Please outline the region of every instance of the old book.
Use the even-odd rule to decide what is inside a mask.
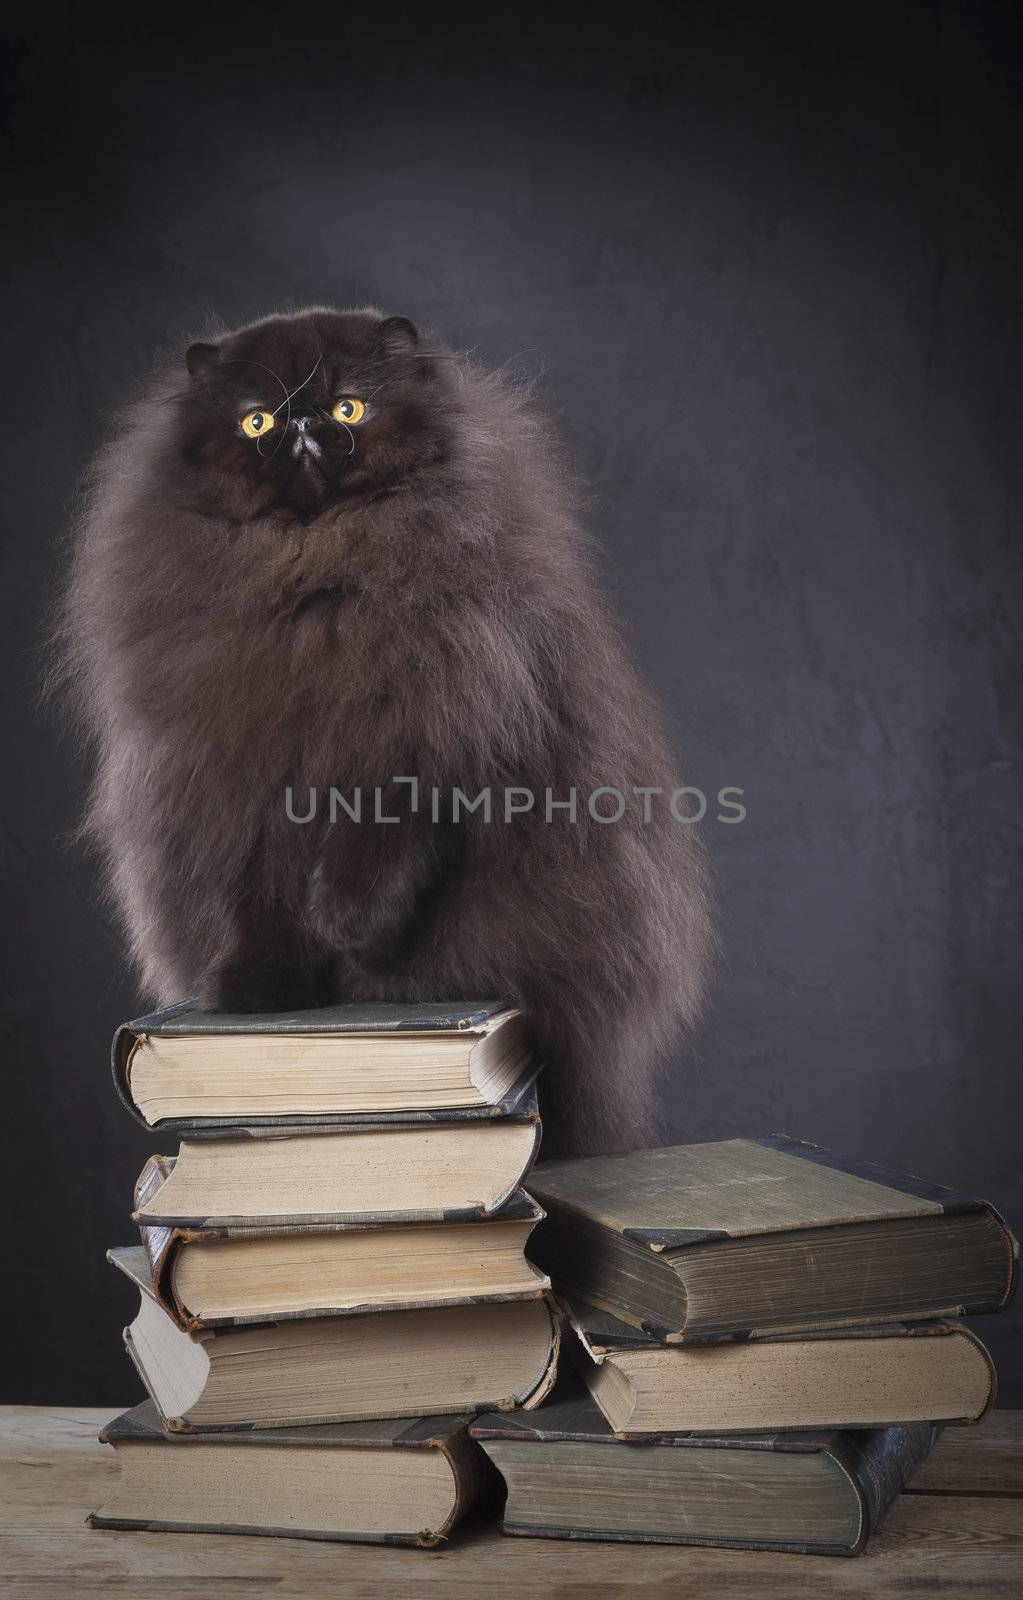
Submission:
[[[608,1539],[848,1555],[861,1551],[892,1500],[927,1456],[937,1430],[926,1424],[861,1431],[758,1433],[743,1435],[667,1434],[647,1442],[618,1441],[590,1396],[567,1394],[534,1412],[482,1415],[470,1428],[508,1484],[503,1531],[527,1536]]]
[[[135,1220],[153,1226],[198,1228],[367,1221],[458,1221],[491,1214],[508,1201],[527,1174],[539,1143],[540,1125],[534,1084],[529,1084],[510,1115],[488,1119],[422,1123],[390,1122],[337,1129],[289,1130],[279,1137],[184,1137],[177,1158],[157,1158],[164,1181],[139,1210]]]
[[[310,1318],[231,1329],[183,1331],[155,1297],[146,1251],[138,1247],[108,1251],[108,1259],[133,1282],[140,1295],[139,1313],[125,1332],[126,1350],[170,1431],[280,1427],[288,1425],[536,1405],[546,1395],[556,1372],[559,1337],[558,1322],[547,1299],[490,1302],[347,1317]]]
[[[369,1223],[364,1220],[277,1226],[172,1227],[140,1225],[142,1243],[150,1260],[156,1296],[183,1327],[213,1326],[287,1318],[462,1303],[469,1300],[536,1298],[551,1286],[548,1277],[525,1258],[523,1246],[543,1213],[521,1189],[497,1213],[460,1223]],[[140,1175],[135,1192],[135,1218],[159,1207],[161,1189],[173,1170],[173,1158],[151,1157]]]
[[[1018,1245],[990,1204],[908,1176],[903,1176],[782,1136],[670,1147],[630,1155],[540,1164],[530,1175],[530,1189],[549,1213],[530,1242],[530,1255],[563,1289],[668,1342],[693,1342],[763,1333],[947,1317],[999,1309],[1007,1303],[1015,1286]]]
[[[348,1117],[403,1112],[437,1113],[460,1111],[492,1116],[512,1097],[535,1069],[521,1013],[497,1001],[469,1001],[450,1004],[350,1004],[284,1014],[238,1015],[199,1012],[187,1001],[124,1024],[115,1035],[112,1050],[113,1080],[122,1099],[146,1126],[181,1132],[200,1126],[294,1126],[314,1118],[327,1125]]]
[[[996,1383],[994,1366],[983,1342],[960,1322],[938,1321],[758,1338],[701,1345],[668,1345],[583,1302],[565,1303],[573,1333],[568,1346],[583,1380],[617,1437],[632,1438],[676,1430],[722,1433],[760,1430],[862,1428],[913,1422],[977,1422],[994,1402]]]
[[[116,1417],[99,1436],[114,1448],[120,1470],[107,1502],[87,1519],[94,1528],[268,1535],[431,1547],[437,1545],[489,1487],[485,1460],[467,1435],[465,1416],[389,1420],[235,1434],[170,1436],[162,1430],[152,1401]]]

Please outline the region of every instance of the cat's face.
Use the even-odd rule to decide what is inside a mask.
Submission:
[[[191,383],[181,399],[179,445],[185,467],[201,481],[203,495],[232,516],[242,518],[280,508],[307,519],[346,499],[398,489],[416,470],[446,457],[451,447],[454,398],[442,365],[421,350],[415,328],[407,320],[360,312],[313,311],[293,317],[274,317],[229,335],[217,345],[193,344],[186,357]]]

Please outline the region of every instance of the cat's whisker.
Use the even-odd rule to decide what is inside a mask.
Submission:
[[[287,385],[274,370],[252,358],[230,358],[221,364],[226,365],[253,365],[268,373],[279,385],[288,397]]]
[[[290,404],[291,394],[298,391],[288,392],[287,385],[274,370],[253,358],[229,358],[223,365],[253,365],[268,373],[284,392],[285,398],[271,415],[275,416],[287,404],[288,413],[284,427],[281,431],[281,436],[269,457],[265,457],[261,448],[262,440],[257,440],[257,452],[265,466],[271,462],[283,442],[287,427],[290,422]]]
[[[281,410],[286,408],[286,416],[284,424],[280,430],[280,436],[269,457],[265,457],[259,446],[261,441],[257,442],[257,452],[264,461],[264,465],[268,465],[274,458],[284,442],[291,419],[292,410],[291,401],[311,380],[322,362],[323,357],[321,352],[309,373],[291,392],[276,373],[272,373],[285,392],[284,400],[270,413],[275,419]]]
[[[288,416],[285,423],[284,428],[280,430],[280,437],[269,458],[265,458],[267,464],[273,460],[277,452],[283,444],[285,439],[288,425],[290,421],[290,404],[289,406]]]
[[[316,361],[313,367],[305,379],[294,389],[290,393],[286,393],[285,399],[277,408],[273,415],[276,415],[279,410],[283,408],[285,404],[290,404],[290,400],[296,395],[309,383],[323,361],[322,351]],[[290,408],[289,410],[289,422],[290,420]]]

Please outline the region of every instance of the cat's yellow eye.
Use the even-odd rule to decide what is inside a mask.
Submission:
[[[364,419],[366,411],[365,403],[356,398],[346,397],[337,400],[331,412],[336,421],[350,425],[357,425]]]
[[[272,431],[276,424],[274,414],[268,411],[254,410],[241,417],[241,428],[248,438],[258,438]]]

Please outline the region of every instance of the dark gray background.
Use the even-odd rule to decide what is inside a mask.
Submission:
[[[101,8],[41,6],[9,40],[8,176],[16,224],[4,305],[12,348],[3,397],[6,812],[0,837],[8,893],[2,1025],[6,1050],[4,1400],[121,1404],[139,1392],[119,1346],[132,1298],[102,1261],[106,1245],[128,1239],[130,1186],[150,1143],[127,1122],[106,1081],[107,1040],[138,1000],[86,863],[63,840],[81,804],[81,765],[37,709],[38,639],[78,478],[113,409],[160,344],[216,313],[231,322],[293,303],[375,303],[419,320],[486,360],[535,375],[589,488],[608,579],[643,665],[669,704],[691,782],[744,788],[749,816],[739,827],[706,823],[720,882],[725,962],[710,1021],[674,1079],[671,1130],[680,1140],[784,1130],[991,1197],[1023,1224],[1019,1162],[1021,977],[1018,920],[1020,685],[1018,196],[1013,189],[1019,56],[1009,6],[706,4],[599,15],[389,9],[376,23],[343,7],[213,7],[215,27],[181,4],[113,25]],[[1020,1321],[985,1318],[1008,1402],[1023,1403]]]

